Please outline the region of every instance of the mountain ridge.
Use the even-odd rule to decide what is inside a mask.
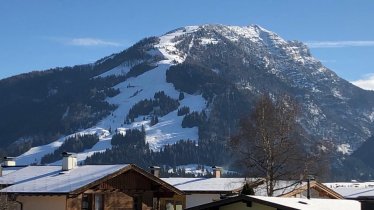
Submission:
[[[216,24],[208,24],[199,26],[187,26],[176,29],[161,36],[144,39],[122,52],[113,54],[91,64],[74,67],[88,73],[84,76],[87,81],[102,81],[104,85],[100,88],[92,87],[89,94],[96,95],[95,89],[106,93],[97,100],[108,104],[111,108],[90,123],[90,127],[79,127],[56,136],[44,137],[49,144],[41,147],[36,144],[29,146],[30,150],[18,157],[18,162],[27,164],[40,162],[42,155],[53,152],[66,138],[65,136],[90,134],[95,133],[101,138],[98,144],[77,156],[80,161],[96,152],[103,152],[111,149],[110,138],[116,132],[123,132],[127,129],[140,128],[144,127],[147,134],[146,140],[154,150],[158,150],[165,145],[174,143],[182,139],[194,140],[197,144],[202,138],[224,142],[236,131],[238,119],[248,113],[257,96],[265,92],[272,94],[286,93],[296,98],[301,104],[303,112],[299,120],[300,125],[307,133],[305,142],[332,141],[337,152],[344,144],[354,150],[372,134],[373,128],[374,93],[363,90],[338,77],[335,73],[322,65],[320,61],[314,58],[305,44],[297,41],[286,41],[276,34],[257,25],[241,27]],[[178,116],[177,109],[159,117],[156,105],[149,113],[141,115],[132,122],[126,122],[126,116],[136,103],[151,103],[144,100],[156,101],[154,97],[160,91],[179,102],[178,110],[187,106],[191,112],[204,113],[205,119],[191,128],[181,127],[185,116]],[[71,117],[71,105],[61,106],[60,116]],[[152,116],[158,116],[159,122],[151,126]],[[52,93],[59,90],[48,85],[48,92]],[[17,140],[21,138],[34,140],[32,136],[20,136]],[[86,110],[85,106],[91,106],[88,101],[80,110]],[[49,100],[47,94],[40,100]],[[181,93],[185,94],[183,99],[178,99]],[[62,68],[58,71],[70,70]]]

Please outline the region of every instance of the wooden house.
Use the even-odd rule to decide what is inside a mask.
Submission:
[[[130,209],[180,210],[217,201],[229,196],[238,195],[246,183],[250,183],[256,195],[264,195],[264,186],[261,179],[235,178],[220,178],[219,167],[214,170],[215,178],[158,178],[160,167],[151,167],[151,174],[132,164],[116,165],[88,165],[78,166],[74,155],[66,153],[60,166],[36,166],[18,167],[12,163],[0,178],[0,201],[12,209],[27,210],[107,210],[111,209],[122,210]],[[279,187],[285,186],[283,190],[276,192],[275,196],[286,197],[305,197],[306,182],[278,181]],[[312,182],[310,186],[313,191],[312,197],[342,198],[338,193],[316,182]]]
[[[118,165],[90,165],[76,166],[76,159],[71,156],[64,157],[62,166],[29,166],[0,177],[0,184],[2,187],[0,194],[4,196],[3,202],[9,202],[9,206],[13,206],[13,208],[23,210],[114,210],[140,209],[144,210],[153,209],[166,209],[166,205],[171,205],[166,202],[172,200],[174,209],[185,209],[184,192],[167,183],[138,167],[132,164]],[[181,202],[176,202],[172,199],[177,199]]]

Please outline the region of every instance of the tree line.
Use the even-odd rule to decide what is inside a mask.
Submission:
[[[46,155],[41,158],[41,164],[45,164],[55,162],[62,159],[61,154],[64,152],[69,152],[76,153],[83,152],[84,150],[92,148],[99,140],[98,136],[94,134],[90,135],[91,134],[88,134],[84,135],[76,135],[65,139],[61,146],[52,153],[50,153]]]

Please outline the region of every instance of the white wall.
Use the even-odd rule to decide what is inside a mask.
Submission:
[[[21,196],[17,197],[17,201],[19,201],[23,203],[23,209],[26,210],[66,210],[66,196]]]
[[[191,195],[187,195],[186,198],[186,208],[188,208],[196,206],[203,204],[209,203],[213,201],[219,200],[220,199],[220,195],[218,194],[193,194]]]

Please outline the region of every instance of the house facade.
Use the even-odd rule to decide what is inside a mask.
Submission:
[[[180,210],[219,201],[225,198],[240,194],[245,184],[249,182],[254,191],[255,195],[265,195],[266,190],[262,179],[254,178],[221,178],[220,168],[214,170],[214,178],[158,178],[160,167],[152,167],[150,173],[132,164],[114,165],[88,165],[78,166],[74,155],[66,153],[60,166],[26,166],[18,167],[13,163],[3,171],[4,175],[0,177],[0,203],[9,209],[26,210],[114,210],[125,210],[129,209],[140,210]],[[305,182],[279,181],[277,187],[283,189],[276,192],[274,196],[285,197],[304,198],[307,190]],[[313,197],[336,198],[343,198],[338,193],[316,182],[310,182],[310,189]]]
[[[172,186],[140,168],[132,164],[120,165],[91,165],[77,166],[74,157],[64,157],[63,166],[29,166],[0,177],[0,183],[2,187],[0,193],[3,197],[3,201],[8,203],[11,209],[28,210],[105,210],[135,209],[137,210],[160,209],[167,209],[171,204],[165,201],[173,201],[172,206],[175,209],[185,209],[185,205],[184,192]],[[173,198],[179,198],[180,202],[174,202]]]

